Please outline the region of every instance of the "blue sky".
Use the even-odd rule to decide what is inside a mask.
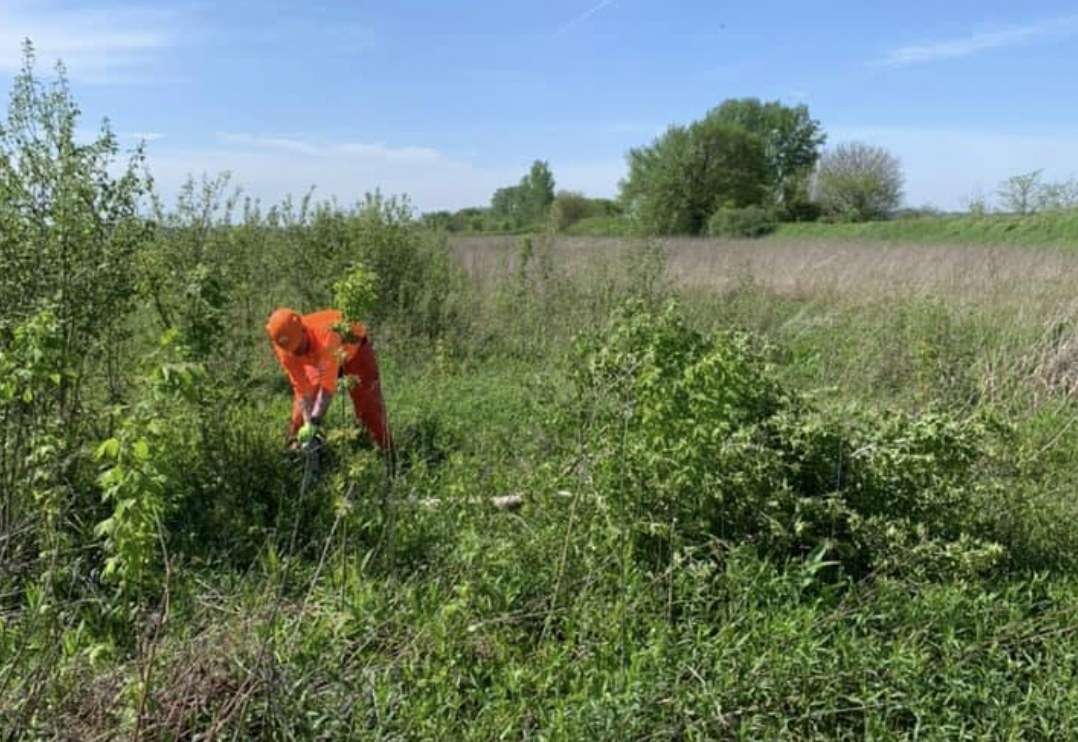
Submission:
[[[147,139],[152,170],[166,198],[188,174],[229,170],[246,191],[267,201],[317,185],[316,193],[349,202],[372,188],[408,193],[423,211],[486,203],[495,187],[517,181],[534,158],[549,160],[559,186],[604,196],[615,195],[627,148],[648,142],[669,124],[690,122],[727,97],[753,96],[807,104],[829,133],[829,143],[858,139],[890,148],[905,164],[908,204],[958,208],[971,194],[990,194],[1007,175],[1039,168],[1054,179],[1078,174],[1078,5],[1061,2],[838,2],[595,0],[548,0],[544,2],[247,2],[0,0],[0,81],[6,88],[19,63],[20,39],[34,40],[43,66],[62,56],[90,130],[106,115],[126,142]]]

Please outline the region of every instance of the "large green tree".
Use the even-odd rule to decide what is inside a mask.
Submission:
[[[687,126],[672,126],[648,146],[632,149],[628,154],[629,174],[621,185],[621,197],[644,231],[659,233],[700,233],[711,215],[721,207],[761,206],[789,214],[807,200],[808,182],[824,139],[819,123],[810,117],[805,106],[788,107],[776,101],[764,103],[754,98],[728,100],[707,113],[705,117]]]
[[[766,201],[768,182],[766,149],[762,139],[744,128],[710,116],[689,126],[672,126],[648,146],[632,149],[628,154],[629,174],[621,184],[621,197],[644,232],[660,234],[698,234],[703,230],[710,215],[723,206],[741,207]]]
[[[773,205],[785,209],[793,208],[796,202],[806,196],[808,182],[826,138],[819,122],[811,117],[806,105],[787,106],[778,101],[763,102],[756,98],[727,99],[707,115],[722,122],[741,126],[760,137],[764,142],[768,173],[768,186]]]

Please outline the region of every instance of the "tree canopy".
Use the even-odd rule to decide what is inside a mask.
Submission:
[[[493,194],[491,202],[491,212],[495,217],[507,219],[516,225],[534,224],[545,218],[555,197],[555,180],[547,162],[536,160],[518,185],[500,188]]]
[[[841,143],[823,155],[820,162],[813,190],[816,199],[825,213],[832,219],[846,221],[868,221],[888,218],[898,207],[902,199],[903,174],[899,161],[884,148],[857,142]]]
[[[665,234],[683,233],[696,234],[704,230],[710,217],[720,208],[754,206],[786,210],[807,197],[807,183],[825,137],[818,122],[810,117],[806,106],[787,107],[777,101],[764,103],[754,98],[728,100],[688,126],[674,125],[647,146],[631,149],[627,155],[629,174],[621,184],[621,197],[644,231]]]

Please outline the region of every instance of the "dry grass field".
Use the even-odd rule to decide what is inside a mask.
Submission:
[[[873,300],[885,297],[932,297],[955,301],[994,304],[1001,301],[1023,305],[1041,303],[1041,309],[1060,308],[1071,296],[1078,300],[1078,252],[1063,248],[1039,248],[970,246],[788,239],[748,240],[720,240],[704,238],[661,238],[653,241],[666,253],[669,277],[681,288],[725,291],[749,281],[781,296],[800,299],[819,298]],[[451,238],[451,250],[474,277],[517,271],[523,238],[518,236],[470,236]],[[570,271],[590,270],[636,248],[638,242],[620,237],[554,237],[548,248],[555,263]],[[532,237],[536,245],[546,238]]]
[[[837,366],[825,364],[818,382],[836,374],[861,376],[865,389],[872,388],[882,369],[908,369],[910,348],[932,335],[940,346],[931,352],[944,360],[952,354],[976,380],[981,393],[1013,400],[1016,381],[1039,401],[1044,391],[1078,393],[1078,251],[1053,247],[916,244],[807,239],[723,240],[700,238],[663,238],[646,242],[624,238],[491,236],[452,238],[449,249],[478,286],[493,288],[521,271],[522,256],[565,280],[580,283],[605,281],[648,248],[659,257],[668,290],[696,305],[696,313],[705,319],[717,317],[775,336],[783,343],[815,344],[818,356],[830,353]]]

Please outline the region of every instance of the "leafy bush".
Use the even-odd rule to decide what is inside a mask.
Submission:
[[[4,465],[0,470],[0,486],[5,494],[0,499],[0,558],[6,566],[5,579],[25,578],[41,565],[38,557],[45,557],[49,569],[55,568],[61,555],[59,549],[66,536],[64,525],[71,503],[65,492],[62,463],[64,455],[63,436],[65,432],[58,417],[60,386],[72,371],[62,366],[63,328],[53,312],[45,309],[13,327],[0,327],[6,336],[0,346],[0,444]]]
[[[423,229],[413,217],[410,205],[405,200],[383,197],[376,193],[367,196],[354,215],[347,220],[349,263],[358,260],[377,277],[377,302],[372,306],[368,321],[373,322],[390,322],[410,334],[437,337],[457,329],[462,319],[459,305],[454,304],[458,275],[449,255],[445,238]],[[346,273],[349,266],[341,266],[324,275],[335,277]]]
[[[560,191],[555,197],[551,210],[551,219],[556,230],[562,231],[583,219],[593,215],[591,200],[581,193],[569,191]]]
[[[604,333],[582,344],[578,390],[593,423],[588,445],[604,491],[618,506],[645,560],[706,545],[713,539],[752,543],[772,555],[796,555],[823,547],[854,575],[872,571],[932,574],[974,573],[996,564],[1003,550],[981,534],[977,507],[993,490],[977,476],[990,451],[991,430],[980,422],[936,414],[914,417],[897,413],[875,414],[853,412],[839,423],[819,414],[804,400],[777,384],[755,339],[739,332],[706,336],[688,328],[674,304],[656,313],[640,303],[629,303],[615,317]]]
[[[241,272],[252,267],[239,254],[250,245],[230,234],[227,225],[236,196],[227,194],[229,176],[223,175],[212,179],[204,177],[199,184],[191,177],[181,187],[174,210],[165,213],[163,205],[155,199],[155,221],[162,227],[150,247],[140,253],[139,275],[143,296],[151,301],[164,332],[176,332],[175,339],[198,362],[216,361],[221,348],[235,345],[229,331],[229,315],[236,302],[244,300]]]
[[[102,442],[97,449],[97,458],[106,465],[99,478],[104,501],[111,506],[111,513],[94,528],[94,535],[104,540],[104,551],[108,555],[101,575],[116,584],[123,595],[132,598],[158,587],[164,572],[162,562],[167,534],[164,530],[168,509],[177,510],[184,503],[166,468],[187,456],[188,450],[178,450],[182,440],[177,433],[184,426],[168,425],[169,413],[178,413],[177,400],[194,400],[198,394],[198,386],[205,381],[205,370],[196,364],[180,363],[160,365],[149,377],[147,394],[130,410],[125,411],[125,418],[116,435]]]
[[[130,265],[148,234],[149,226],[138,214],[149,185],[143,171],[143,152],[138,148],[125,163],[118,162],[119,146],[106,122],[91,143],[78,142],[79,111],[60,67],[56,80],[48,88],[35,76],[33,49],[26,45],[23,70],[16,76],[6,121],[0,124],[0,255],[4,268],[0,280],[0,316],[6,321],[25,319],[50,304],[65,333],[64,352],[72,359],[89,354],[90,348],[119,325],[135,296],[135,278]]]
[[[590,198],[581,193],[572,191],[560,191],[556,196],[551,208],[551,218],[554,228],[559,231],[564,231],[576,224],[588,218],[610,218],[620,214],[620,209],[616,203],[608,199]]]
[[[749,206],[741,208],[722,207],[708,221],[708,234],[713,237],[750,238],[763,236],[774,231],[777,226],[777,221],[769,210],[759,206]]]

